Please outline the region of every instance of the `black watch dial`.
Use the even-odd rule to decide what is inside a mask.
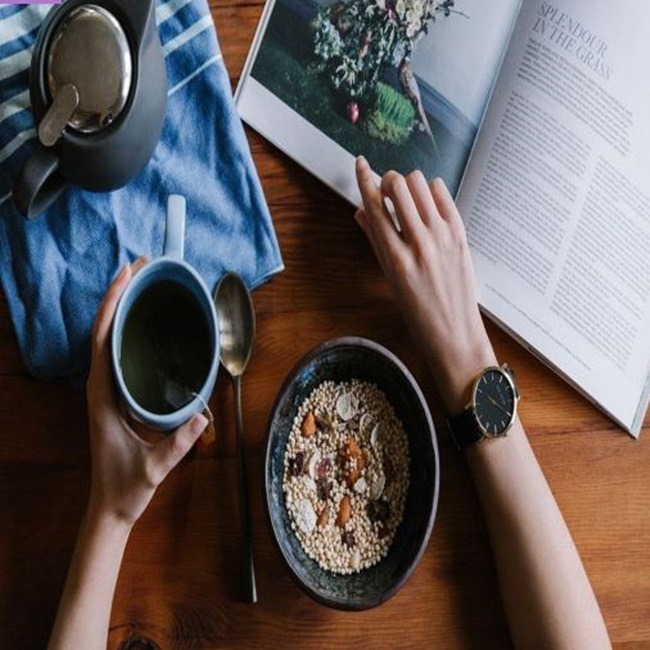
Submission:
[[[498,436],[504,433],[510,426],[514,418],[516,403],[516,396],[513,383],[503,370],[496,368],[486,370],[482,375],[477,383],[474,395],[474,412],[479,424],[487,436]]]

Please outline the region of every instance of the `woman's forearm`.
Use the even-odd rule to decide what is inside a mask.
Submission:
[[[48,648],[52,650],[73,648],[106,649],[112,601],[119,570],[130,529],[127,525],[111,517],[89,511],[82,522],[63,594]]]
[[[578,553],[559,509],[529,444],[521,424],[517,418],[507,437],[483,442],[467,450],[467,459],[479,495],[490,536],[500,582],[502,596],[514,643],[519,648],[564,648],[594,650],[611,647],[602,616]]]

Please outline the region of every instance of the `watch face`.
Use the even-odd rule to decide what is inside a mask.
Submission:
[[[486,370],[479,379],[474,394],[474,412],[480,426],[488,436],[497,436],[503,434],[509,427],[514,419],[516,404],[516,396],[513,383],[503,370],[496,368]]]

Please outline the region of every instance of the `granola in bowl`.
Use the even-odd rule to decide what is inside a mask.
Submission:
[[[346,382],[325,381],[318,385],[300,405],[290,432],[284,459],[283,492],[292,527],[306,553],[325,570],[340,574],[355,573],[374,565],[387,555],[403,516],[409,481],[409,448],[403,426],[383,392],[374,384],[354,379]]]

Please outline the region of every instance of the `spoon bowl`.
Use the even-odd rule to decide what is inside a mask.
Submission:
[[[220,326],[221,360],[223,366],[233,377],[242,375],[247,365],[251,355],[255,336],[255,319],[252,299],[246,286],[238,275],[230,273],[223,277],[218,286],[215,295],[215,304]]]

